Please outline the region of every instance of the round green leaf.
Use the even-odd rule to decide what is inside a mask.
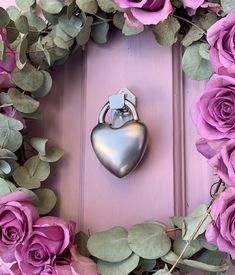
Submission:
[[[16,0],[16,5],[21,9],[26,9],[33,5],[35,2],[35,0]]]
[[[170,250],[171,246],[171,241],[167,235],[163,226],[153,222],[146,222],[146,223],[134,225],[128,232],[128,242],[131,249],[138,255],[143,258],[148,259],[156,259],[166,254]]]
[[[48,141],[48,139],[36,137],[32,138],[31,137],[30,142],[31,146],[38,152],[39,152],[40,155],[45,156],[46,154],[46,144]]]
[[[34,191],[37,196],[39,200],[39,204],[37,207],[38,210],[40,215],[45,215],[52,211],[56,204],[57,199],[55,193],[50,189],[44,188],[46,189],[39,189]]]
[[[188,47],[185,51],[182,61],[182,67],[187,76],[192,79],[197,80],[202,80],[207,79],[211,76],[213,72],[209,61],[201,57],[199,51],[201,43],[197,42]]]
[[[104,12],[111,13],[115,12],[117,9],[117,5],[111,0],[97,0],[99,6]]]
[[[124,228],[120,227],[115,227],[111,229],[106,231],[96,233],[89,238],[87,246],[90,253],[94,256],[104,261],[113,262],[118,262],[122,261],[130,256],[132,252],[129,246],[128,247],[127,236],[127,232]]]
[[[17,110],[24,113],[32,113],[37,110],[39,106],[39,102],[32,98],[32,97],[25,95],[22,94],[18,89],[14,88],[10,88],[8,92],[9,95],[13,105],[16,109]]]
[[[12,21],[15,21],[20,15],[20,13],[18,9],[14,6],[10,6],[8,7],[7,7],[6,11],[7,11],[9,16]]]
[[[10,159],[17,160],[17,158],[15,154],[9,150],[0,148],[0,159]]]
[[[0,196],[3,196],[11,192],[14,192],[16,190],[16,186],[11,182],[2,178],[0,178]]]
[[[17,29],[20,33],[24,33],[24,34],[28,33],[29,29],[29,26],[27,17],[23,15],[21,15],[15,22],[16,27]]]
[[[22,70],[20,70],[17,68],[13,71],[12,76],[13,80],[17,86],[26,91],[30,91],[30,92],[38,90],[42,85],[43,83],[44,77],[42,73],[34,68],[31,64],[27,63]]]
[[[48,149],[45,155],[41,155],[40,153],[39,157],[40,159],[46,162],[55,162],[57,161],[63,156],[64,152],[62,149],[54,147],[55,148],[52,148]]]
[[[100,22],[99,24],[95,25],[92,26],[91,35],[92,39],[97,43],[99,44],[103,44],[107,42],[108,33],[109,29],[109,24],[106,22]]]
[[[4,160],[0,160],[0,170],[5,174],[9,174],[11,171],[11,167],[8,163],[8,162]]]
[[[26,16],[28,20],[29,25],[36,28],[38,31],[42,31],[42,30],[47,27],[46,26],[45,21],[40,17],[30,12],[26,14]]]
[[[81,10],[87,13],[93,14],[97,13],[98,9],[98,5],[96,1],[97,0],[76,0],[76,3]]]
[[[63,6],[63,0],[40,0],[40,5],[43,10],[50,14],[57,14],[62,10]]]
[[[36,189],[40,187],[41,185],[40,179],[36,178],[38,177],[33,177],[30,175],[28,170],[23,166],[18,166],[14,171],[12,175],[15,181],[19,186],[30,190],[32,189]]]
[[[35,157],[32,157],[25,162],[24,166],[28,171],[31,177],[34,177],[40,180],[41,181],[43,181],[47,179],[50,173],[50,166],[48,163],[41,160],[40,160],[38,156],[33,156]]]
[[[197,239],[193,241],[188,246],[182,257],[184,259],[186,259],[192,257],[192,256],[203,248],[198,239]],[[187,243],[187,242],[183,240],[181,236],[180,236],[174,240],[173,247],[174,252],[179,256],[185,247]]]
[[[66,18],[68,17],[64,15],[59,18],[59,25],[62,30],[70,36],[72,37],[76,37],[79,33],[81,29],[82,23],[82,21],[78,18],[74,16],[73,15],[70,19]]]
[[[4,8],[0,7],[0,27],[4,27],[7,26],[10,21],[10,18],[7,12]]]
[[[139,256],[133,253],[131,256],[124,260],[120,262],[114,263],[107,262],[100,260],[98,260],[97,265],[98,272],[102,275],[124,275],[129,274],[138,266],[139,260]]]

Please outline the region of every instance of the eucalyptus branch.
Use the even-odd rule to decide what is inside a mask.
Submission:
[[[175,268],[182,258],[184,254],[188,247],[194,239],[196,235],[199,231],[201,227],[204,223],[210,214],[210,206],[207,211],[199,223],[195,230],[192,234],[190,238],[187,242],[187,243],[184,248],[183,250],[176,261],[172,267],[169,271],[168,274],[171,274]]]
[[[186,22],[191,25],[195,27],[199,30],[205,35],[206,35],[206,31],[204,30],[200,27],[189,20],[183,17],[173,14],[172,16],[176,18]]]

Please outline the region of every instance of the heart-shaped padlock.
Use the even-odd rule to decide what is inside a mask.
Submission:
[[[98,125],[92,130],[91,137],[91,143],[97,157],[104,167],[110,171],[111,173],[120,178],[125,176],[135,169],[142,158],[145,152],[147,145],[148,136],[147,127],[143,123],[139,122],[138,115],[134,105],[129,101],[125,98],[125,109],[127,106],[128,110],[132,112],[133,119],[127,122],[119,128],[114,128],[112,125],[105,122],[105,117],[107,113],[110,108],[109,102],[105,104],[100,113]]]

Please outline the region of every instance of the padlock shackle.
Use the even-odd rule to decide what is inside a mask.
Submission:
[[[110,104],[108,101],[103,107],[101,111],[100,112],[98,122],[102,124],[105,123],[105,119],[106,115],[110,108]],[[133,120],[137,121],[139,120],[137,112],[134,105],[129,101],[126,98],[125,101],[125,106],[127,106],[130,110],[131,111],[133,116]]]

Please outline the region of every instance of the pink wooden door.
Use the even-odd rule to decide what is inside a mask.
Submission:
[[[188,212],[196,205],[209,199],[208,189],[211,182],[211,173],[204,159],[196,152],[194,144],[197,137],[191,120],[189,111],[191,103],[203,85],[182,78],[180,67],[180,50],[177,46],[173,48],[167,48],[157,45],[151,33],[145,33],[138,36],[125,38],[120,33],[115,33],[111,42],[104,46],[97,45],[91,42],[85,52],[77,52],[64,67],[59,67],[54,75],[55,83],[49,98],[43,104],[47,123],[38,123],[37,134],[43,134],[53,140],[65,150],[66,154],[63,160],[57,164],[52,175],[48,180],[48,184],[53,184],[58,192],[60,200],[57,210],[64,218],[75,220],[81,229],[93,232],[106,229],[116,225],[130,226],[148,219],[159,219],[169,224],[168,216]],[[149,149],[145,159],[140,167],[132,174],[123,179],[117,179],[102,167],[95,156],[90,143],[90,135],[92,128],[96,125],[99,112],[109,96],[123,87],[127,87],[135,93],[138,101],[138,109],[141,120],[148,126],[150,139]]]

